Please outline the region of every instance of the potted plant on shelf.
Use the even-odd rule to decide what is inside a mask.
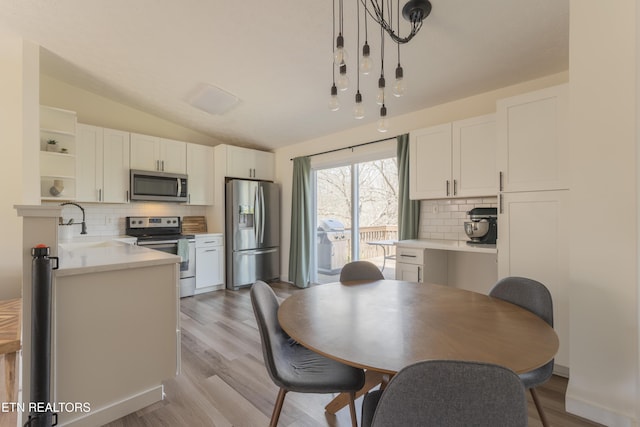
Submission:
[[[57,141],[52,139],[47,141],[47,151],[52,152],[56,152],[57,150]]]

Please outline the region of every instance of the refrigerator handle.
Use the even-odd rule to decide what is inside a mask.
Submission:
[[[260,185],[260,207],[261,211],[260,218],[260,243],[263,244],[264,242],[265,216],[265,210],[264,193],[264,189],[262,185]]]
[[[259,226],[260,222],[259,215],[260,211],[259,206],[259,187],[256,187],[255,193],[254,196],[254,210],[253,208],[254,215],[254,219],[253,223],[254,233],[255,240],[258,241],[259,239]]]

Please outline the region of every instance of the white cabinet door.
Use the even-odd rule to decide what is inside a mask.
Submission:
[[[539,281],[548,287],[552,295],[554,307],[554,327],[560,339],[560,348],[555,361],[560,365],[569,366],[569,257],[569,239],[568,212],[569,190],[533,192],[507,193],[501,195],[501,212],[498,217],[498,272],[499,278],[510,276],[523,276]]]
[[[451,154],[452,127],[450,123],[410,132],[410,199],[428,199],[449,197],[453,191],[451,179],[452,173]]]
[[[127,132],[105,128],[103,131],[103,168],[104,180],[101,201],[109,203],[129,203],[130,161],[130,134]]]
[[[160,170],[164,172],[184,174],[186,173],[186,142],[161,138],[159,152]]]
[[[453,122],[453,196],[461,197],[495,196],[498,192],[498,172],[496,164],[496,151],[497,147],[496,136],[496,126],[495,115],[491,114],[460,121]]]
[[[402,263],[396,262],[396,280],[400,280],[412,282],[422,282],[422,266],[420,265]]]
[[[274,180],[274,157],[273,153],[233,146],[226,146],[227,156],[227,163],[226,177],[267,180]]]
[[[160,170],[159,157],[160,159],[159,142],[159,138],[157,137],[147,135],[131,133],[130,138],[130,163],[131,169],[154,171]]]
[[[501,190],[506,192],[564,189],[568,189],[568,85],[565,84],[502,100],[497,103],[498,152],[498,167],[501,174]]]
[[[76,157],[77,161],[77,175],[76,200],[82,202],[100,202],[100,193],[103,186],[103,128],[84,124],[78,124],[77,127]]]
[[[213,147],[196,144],[187,144],[186,148],[187,158],[187,172],[189,179],[188,183],[189,189],[189,204],[194,205],[213,205],[214,166]]]
[[[196,289],[223,284],[224,283],[223,276],[223,256],[223,246],[213,247],[206,247],[196,248]]]

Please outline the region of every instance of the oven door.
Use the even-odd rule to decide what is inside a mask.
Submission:
[[[184,261],[180,263],[180,279],[191,277],[195,277],[195,261],[196,255],[195,244],[195,240],[189,240],[189,258],[185,263]],[[151,242],[149,241],[139,242],[138,245],[144,247],[165,252],[170,254],[177,255],[177,247],[178,249],[177,241],[172,240],[170,241],[157,241]]]

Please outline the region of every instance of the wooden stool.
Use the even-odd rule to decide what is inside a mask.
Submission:
[[[5,384],[7,399],[8,402],[15,402],[16,397],[15,392],[16,361],[17,352],[21,349],[21,318],[22,298],[7,300],[0,300],[0,354],[4,355],[5,363]]]

